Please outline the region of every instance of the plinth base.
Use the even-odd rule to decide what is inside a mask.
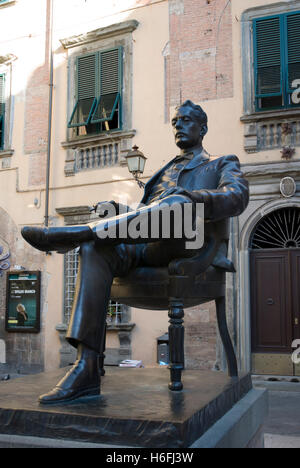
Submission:
[[[62,369],[49,373],[28,376],[0,383],[0,434],[66,440],[99,444],[108,444],[123,447],[177,448],[189,447],[220,419],[253,388],[249,374],[231,380],[225,373],[204,371],[183,371],[184,390],[180,392],[171,392],[168,388],[169,373],[167,369],[140,369],[106,368],[106,374],[102,381],[101,396],[85,398],[66,404],[42,406],[38,403],[38,396],[52,389],[68,369]]]

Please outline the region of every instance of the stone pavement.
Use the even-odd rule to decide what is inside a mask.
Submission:
[[[300,382],[277,381],[271,382],[253,378],[253,384],[255,388],[267,388],[269,392],[269,415],[265,422],[263,429],[265,434],[265,448],[300,448]]]

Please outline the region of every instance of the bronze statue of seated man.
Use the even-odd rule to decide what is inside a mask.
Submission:
[[[170,161],[151,178],[146,185],[140,208],[86,225],[79,226],[44,228],[25,227],[22,231],[23,238],[35,248],[44,251],[57,251],[61,254],[80,245],[80,265],[72,314],[66,338],[78,351],[77,360],[71,369],[52,391],[40,397],[40,403],[45,404],[69,401],[87,395],[96,395],[100,393],[99,357],[104,347],[106,315],[113,277],[126,275],[133,268],[140,266],[167,266],[174,258],[195,256],[195,251],[187,246],[185,237],[179,238],[173,234],[176,228],[170,229],[168,238],[152,234],[151,223],[145,223],[147,234],[141,238],[123,237],[124,230],[142,214],[146,220],[164,204],[170,207],[190,205],[194,208],[198,204],[204,204],[205,223],[210,233],[220,220],[239,215],[248,205],[248,184],[241,172],[238,158],[232,155],[211,159],[202,146],[202,141],[207,131],[207,116],[201,107],[187,101],[176,109],[172,122],[176,145],[180,148],[180,154]],[[217,260],[217,266],[226,270],[229,264],[224,251],[212,252],[208,263],[213,265]],[[111,228],[117,234],[112,238],[102,234]],[[205,253],[206,242],[197,249]]]

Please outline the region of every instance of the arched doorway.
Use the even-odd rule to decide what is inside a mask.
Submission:
[[[252,372],[258,374],[283,375],[300,375],[300,369],[292,361],[293,350],[292,345],[293,341],[300,338],[300,208],[293,206],[275,210],[263,217],[256,225],[252,233],[250,240],[251,315],[251,338]]]

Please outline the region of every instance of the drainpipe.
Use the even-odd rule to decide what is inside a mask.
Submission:
[[[53,0],[48,0],[49,10],[49,47],[50,73],[49,71],[49,95],[48,118],[48,133],[47,152],[46,175],[45,200],[45,208],[44,225],[47,227],[49,223],[49,195],[50,171],[51,149],[52,125],[53,92],[53,46],[52,42],[53,26]]]

